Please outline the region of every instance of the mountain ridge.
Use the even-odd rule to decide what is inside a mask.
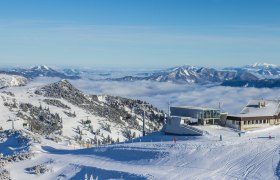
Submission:
[[[119,81],[135,81],[144,80],[162,82],[168,82],[184,84],[214,84],[230,86],[232,81],[233,85],[234,86],[243,84],[238,81],[243,82],[256,81],[261,82],[269,79],[270,82],[275,81],[280,78],[280,67],[276,65],[265,63],[256,63],[252,65],[248,65],[241,67],[231,67],[227,68],[219,69],[197,66],[189,65],[185,65],[156,72],[153,73],[144,77],[136,76],[126,76],[119,78],[109,78],[106,80]],[[260,88],[262,87],[266,87],[267,83],[262,83],[263,86],[255,86]],[[248,85],[254,86],[254,83],[249,83]],[[271,83],[276,85],[278,83]]]
[[[49,67],[45,65],[40,65],[38,66],[34,66],[30,68],[16,68],[1,70],[0,73],[5,74],[13,75],[17,75],[22,76],[29,79],[33,79],[39,77],[58,77],[64,79],[80,79],[80,76],[76,75],[69,75],[64,72],[61,72]]]

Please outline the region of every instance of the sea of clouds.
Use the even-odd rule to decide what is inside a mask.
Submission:
[[[168,108],[168,102],[170,102],[172,106],[194,106],[218,108],[220,102],[222,111],[227,112],[231,114],[235,114],[240,112],[250,99],[276,99],[280,97],[280,88],[254,88],[234,87],[195,85],[178,84],[165,82],[143,81],[124,82],[103,80],[95,81],[87,79],[70,80],[75,87],[88,94],[105,95],[112,95],[135,99],[140,99],[152,104],[157,107],[167,112]],[[59,78],[46,78],[42,77],[37,79],[28,85],[34,87],[41,86],[59,81]]]
[[[218,108],[220,102],[222,111],[228,112],[231,114],[235,114],[240,112],[250,99],[277,99],[280,95],[280,88],[275,88],[271,89],[267,88],[241,88],[218,86],[209,86],[193,85],[177,84],[164,82],[142,81],[127,82],[109,81],[91,81],[81,79],[83,80],[75,80],[70,82],[79,89],[89,94],[106,95],[113,95],[136,99],[140,99],[150,103],[167,112],[168,106],[168,102],[170,102],[172,106],[197,106]]]

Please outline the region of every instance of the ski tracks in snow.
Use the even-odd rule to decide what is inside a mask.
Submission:
[[[275,157],[277,154],[279,150],[279,146],[278,144],[271,146],[266,147],[265,144],[259,143],[258,142],[256,147],[252,143],[252,150],[250,151],[245,151],[244,147],[240,149],[240,155],[238,155],[238,152],[233,153],[232,155],[228,156],[227,161],[225,165],[221,170],[222,171],[226,171],[225,175],[226,174],[228,175],[232,175],[234,176],[239,178],[237,179],[267,179],[267,178],[271,179],[273,177],[264,177],[262,172],[267,170],[270,171],[275,172],[274,165],[275,161]],[[235,159],[234,156],[238,156]],[[244,152],[248,152],[246,153],[244,155]],[[280,169],[280,164],[279,167]]]

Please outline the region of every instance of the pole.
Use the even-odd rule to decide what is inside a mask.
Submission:
[[[12,128],[14,131],[14,118],[12,118]]]
[[[143,109],[143,136],[145,136],[145,111]]]
[[[168,119],[170,116],[170,101],[168,101]]]

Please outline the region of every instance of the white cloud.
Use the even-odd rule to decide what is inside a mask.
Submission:
[[[84,91],[90,94],[101,94],[116,95],[131,98],[144,100],[166,111],[167,111],[167,104],[169,100],[173,106],[182,105],[196,106],[209,107],[218,107],[219,102],[222,102],[222,109],[227,112],[234,114],[240,112],[241,110],[246,104],[250,99],[262,99],[260,98],[269,99],[273,99],[280,96],[280,89],[269,89],[265,88],[261,89],[253,88],[238,88],[217,86],[213,87],[201,86],[194,86],[184,85],[169,83],[163,83],[147,81],[127,82],[96,81],[77,80],[71,81],[75,86]]]

